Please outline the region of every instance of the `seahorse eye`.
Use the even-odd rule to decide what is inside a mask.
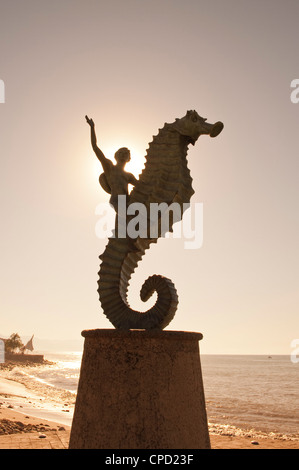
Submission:
[[[193,122],[197,122],[197,120],[198,120],[196,116],[195,115],[192,119]]]

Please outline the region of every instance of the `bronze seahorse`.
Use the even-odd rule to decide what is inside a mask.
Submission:
[[[125,329],[162,329],[166,327],[175,315],[178,303],[178,298],[176,290],[171,280],[159,275],[150,276],[144,283],[140,292],[140,296],[143,301],[147,301],[153,293],[157,291],[157,299],[153,307],[144,313],[131,309],[127,300],[127,293],[130,279],[139,262],[151,243],[156,243],[159,238],[138,238],[128,243],[128,238],[111,237],[104,252],[100,257],[102,261],[99,272],[98,291],[100,300],[104,314],[116,328]],[[189,143],[194,145],[200,135],[205,134],[215,137],[222,131],[223,125],[220,121],[213,125],[208,123],[194,111],[188,111],[184,117],[171,124],[165,124],[154,137],[147,150],[146,163],[137,183],[129,195],[129,204],[136,202],[143,203],[149,212],[151,203],[167,203],[168,206],[174,202],[178,203],[181,207],[181,217],[194,192],[190,172],[187,166],[187,152]],[[170,230],[171,232],[173,223],[178,220],[171,220]],[[160,231],[157,237],[165,235]]]

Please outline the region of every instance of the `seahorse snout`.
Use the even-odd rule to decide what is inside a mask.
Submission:
[[[209,137],[215,137],[219,135],[222,130],[224,126],[222,122],[220,121],[219,121],[214,124],[206,123],[208,122],[201,123],[201,130],[200,134],[207,134],[211,136]]]
[[[215,137],[219,135],[223,129],[224,127],[223,123],[220,120],[213,125],[212,126],[210,133],[209,132],[210,137]]]

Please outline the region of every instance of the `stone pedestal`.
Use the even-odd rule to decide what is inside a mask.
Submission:
[[[82,331],[85,341],[81,369],[69,447],[73,449],[205,449],[210,447],[198,342],[203,336],[199,333],[172,331],[161,331],[100,329]]]

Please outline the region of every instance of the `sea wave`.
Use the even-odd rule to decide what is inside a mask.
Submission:
[[[280,440],[285,440],[298,441],[299,446],[299,434],[287,434],[276,432],[265,432],[258,430],[254,428],[248,429],[239,428],[235,426],[227,424],[217,424],[208,422],[209,430],[210,435],[220,435],[234,437],[245,437],[255,439],[264,439],[268,438]]]
[[[55,365],[46,365],[48,366],[32,367],[15,366],[10,370],[1,370],[1,377],[23,384],[28,390],[32,391],[39,396],[50,402],[54,402],[59,403],[67,401],[71,404],[75,403],[76,395],[76,391],[67,390],[66,388],[60,387],[52,383],[51,382],[51,371],[53,377],[55,377],[57,368]],[[48,374],[48,378],[46,379],[38,376]]]

